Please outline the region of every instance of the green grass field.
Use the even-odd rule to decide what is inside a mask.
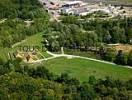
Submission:
[[[42,34],[43,33],[39,33],[37,34],[26,38],[24,42],[23,42],[19,45],[15,47],[15,48],[19,50],[21,45],[21,47],[25,46],[29,46],[27,47],[32,48],[34,47],[36,50],[38,47],[39,52],[45,57],[48,58],[46,57],[50,57],[50,55],[46,53],[43,49],[44,49],[43,46],[43,44],[41,43],[43,39]]]
[[[54,59],[44,62],[44,65],[52,72],[57,75],[60,75],[61,73],[65,73],[65,72],[72,76],[73,77],[75,77],[80,80],[82,81],[86,80],[84,81],[88,80],[89,76],[93,75],[97,78],[106,78],[104,77],[109,76],[115,79],[119,79],[124,80],[132,79],[132,69],[124,68],[118,65],[105,64],[103,63],[87,60],[76,58],[72,59],[62,58],[57,58],[55,59]]]
[[[106,64],[98,62],[76,58],[76,59],[58,58],[50,60],[44,62],[43,64],[53,73],[58,75],[65,72],[72,76],[77,78],[81,81],[88,80],[89,76],[93,75],[97,78],[105,78],[106,76],[110,76],[116,79],[126,80],[131,79],[132,79],[132,69],[125,68],[121,67],[118,65],[114,65]],[[0,48],[0,57],[6,59],[8,59],[8,52],[12,52],[20,48],[18,47],[21,46],[26,46],[24,45],[31,46],[37,46],[41,47],[43,45],[41,44],[42,38],[42,33],[38,33],[38,34],[28,37],[25,40],[25,41],[18,45],[13,48]],[[46,53],[47,52],[42,52],[40,47],[39,51],[46,57],[50,57],[52,56]]]
[[[48,57],[50,57],[50,55],[46,53],[46,52],[42,50],[42,43],[41,42],[43,38],[42,37],[42,33],[37,33],[39,34],[36,34],[32,36],[28,37],[21,43],[17,45],[13,48],[4,48],[0,47],[0,58],[1,58],[6,61],[7,61],[9,57],[8,58],[8,53],[11,52],[11,53],[17,50],[22,50],[20,49],[24,47],[22,46],[29,46],[27,47],[32,48],[34,46],[38,46],[39,47],[39,51],[43,56],[47,58]]]

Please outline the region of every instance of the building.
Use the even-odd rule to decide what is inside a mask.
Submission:
[[[81,1],[67,1],[69,2],[65,2],[62,6],[63,7],[72,8],[79,7],[84,3]]]
[[[60,10],[60,12],[63,14],[76,14],[74,13],[78,11],[77,10],[81,8],[81,7],[85,5],[86,4],[81,1],[67,1],[66,3],[65,1]]]
[[[74,14],[74,12],[72,8],[66,7],[64,7],[60,9],[60,13],[65,14]]]

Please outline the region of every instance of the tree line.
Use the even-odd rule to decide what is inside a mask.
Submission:
[[[85,51],[94,51],[95,53],[100,55],[100,59],[108,60],[109,61],[113,61],[115,57],[116,58],[118,59],[119,55],[122,58],[124,63],[120,63],[122,62],[115,59],[114,63],[115,62],[118,64],[127,64],[127,60],[125,56],[129,55],[128,58],[128,62],[131,62],[131,54],[131,50],[129,54],[117,53],[115,52],[117,51],[110,49],[112,48],[103,49],[102,46],[106,46],[107,48],[107,44],[113,44],[117,43],[128,44],[131,46],[132,42],[132,18],[123,18],[125,19],[115,18],[107,20],[103,20],[97,19],[93,20],[81,19],[75,16],[66,16],[61,18],[61,22],[51,22],[48,29],[47,28],[46,34],[45,32],[43,36],[45,40],[44,42],[43,40],[44,45],[46,46],[48,50],[52,51],[56,51],[55,52],[60,50],[60,47],[63,47],[69,49]],[[128,65],[131,65],[131,63],[128,63]]]
[[[60,19],[63,21],[59,22],[52,22],[49,29],[48,28],[47,35],[48,33],[51,34],[46,36],[48,37],[49,39],[51,35],[58,36],[58,38],[53,38],[56,39],[59,43],[59,45],[62,46],[62,45],[73,48],[76,46],[77,48],[81,47],[85,47],[87,50],[87,47],[91,46],[95,46],[102,43],[110,44],[118,43],[131,44],[132,38],[132,18],[118,19],[101,20],[99,19],[91,20],[79,19],[78,17],[72,16],[67,16]],[[58,41],[60,40],[64,40],[65,37],[65,41]],[[50,39],[49,40],[50,42]],[[64,43],[61,43],[62,42]]]

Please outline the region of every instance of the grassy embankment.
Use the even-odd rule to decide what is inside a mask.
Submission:
[[[73,77],[75,77],[82,81],[87,80],[89,76],[93,75],[97,78],[103,78],[107,76],[109,76],[115,79],[119,79],[124,80],[132,79],[132,74],[131,76],[132,70],[132,69],[124,68],[119,65],[116,65],[106,64],[94,61],[86,60],[77,58],[71,59],[61,58],[57,58],[55,59],[54,59],[44,62],[44,64],[49,70],[58,75],[62,73],[67,73]]]

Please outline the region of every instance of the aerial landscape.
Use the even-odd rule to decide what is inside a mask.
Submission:
[[[0,3],[0,100],[132,100],[132,0],[1,0]]]

